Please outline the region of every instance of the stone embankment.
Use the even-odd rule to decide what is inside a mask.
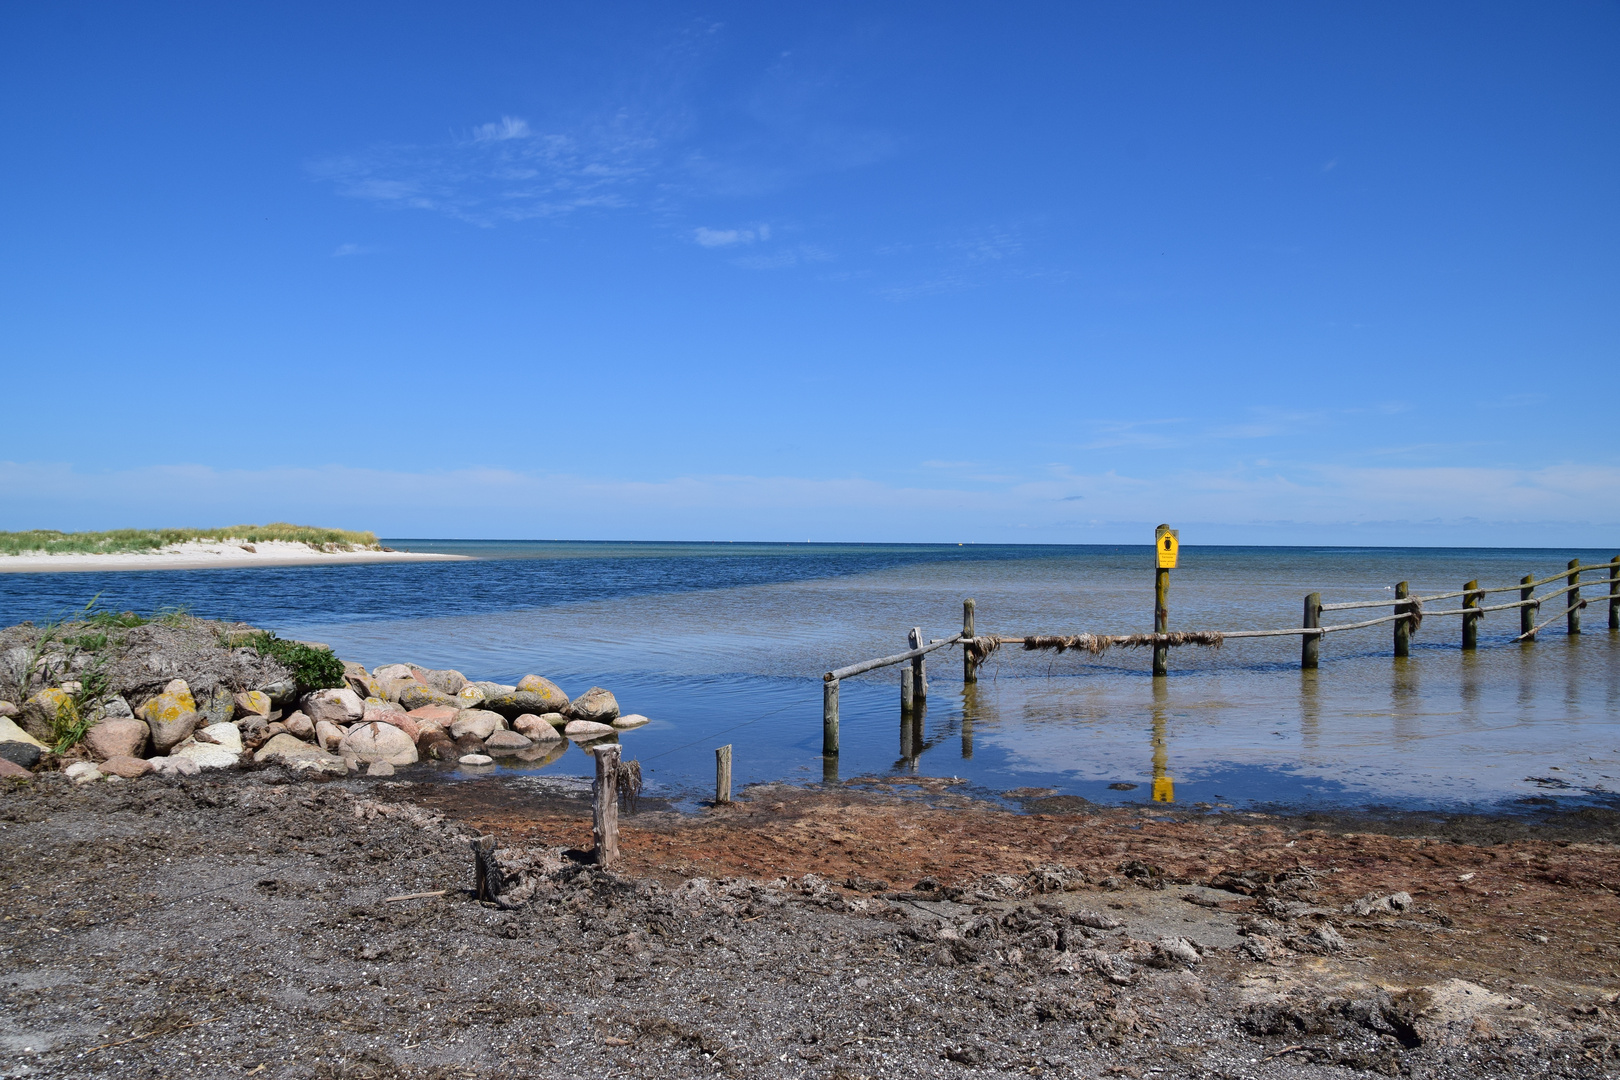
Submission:
[[[273,765],[337,777],[361,770],[379,776],[424,760],[485,767],[503,755],[537,766],[556,760],[572,741],[587,751],[649,721],[644,716],[623,714],[612,692],[594,686],[572,699],[549,679],[529,674],[515,684],[470,680],[460,672],[395,663],[369,670],[357,663],[342,663],[342,686],[301,686],[297,673],[243,641],[262,640],[262,632],[237,625],[182,618],[127,631],[108,649],[107,634],[77,632],[28,635],[28,624],[0,633],[0,688],[12,687],[19,702],[0,700],[0,776],[21,776],[42,768],[60,768],[77,782]],[[327,655],[327,667],[335,674],[338,663]]]

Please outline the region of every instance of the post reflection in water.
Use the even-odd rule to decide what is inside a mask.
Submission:
[[[917,772],[919,767],[918,760],[921,754],[926,748],[924,735],[927,706],[926,699],[918,699],[911,710],[901,710],[900,723],[900,764],[912,772]]]
[[[837,755],[823,755],[823,784],[835,785],[840,784],[839,769],[839,759]]]
[[[979,709],[979,687],[976,682],[964,684],[962,688],[961,735],[961,756],[965,761],[973,758],[973,741],[974,725]]]
[[[1300,693],[1300,730],[1303,749],[1311,751],[1318,750],[1320,743],[1320,716],[1319,669],[1303,669],[1300,673],[1301,678]]]
[[[1174,780],[1168,773],[1167,718],[1168,691],[1163,678],[1154,678],[1153,683],[1152,726],[1152,760],[1153,764],[1152,801],[1174,803]]]
[[[1421,700],[1420,665],[1412,657],[1393,658],[1391,676],[1392,740],[1398,745],[1418,738],[1421,734],[1419,719],[1421,711]]]
[[[1463,715],[1470,721],[1476,723],[1480,722],[1480,697],[1482,677],[1482,654],[1476,650],[1465,650],[1460,653],[1460,677],[1459,694]]]

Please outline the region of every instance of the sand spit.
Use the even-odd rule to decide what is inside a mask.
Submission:
[[[459,555],[405,552],[379,549],[321,550],[302,543],[282,541],[247,543],[193,541],[172,545],[154,552],[103,554],[33,554],[0,556],[0,572],[15,573],[109,571],[182,570],[396,562],[457,561],[470,558]]]

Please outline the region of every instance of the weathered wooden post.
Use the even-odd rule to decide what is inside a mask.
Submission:
[[[474,858],[475,882],[474,887],[475,899],[479,901],[494,901],[500,893],[502,886],[502,874],[495,860],[496,841],[494,835],[482,835],[470,843]]]
[[[716,791],[715,804],[731,804],[732,763],[732,745],[728,744],[716,749],[717,770]]]
[[[1316,669],[1319,663],[1320,643],[1321,635],[1317,633],[1307,633],[1302,636],[1301,655],[1301,670]],[[1321,600],[1319,592],[1314,592],[1304,597],[1302,627],[1309,629],[1314,629],[1320,627]]]
[[[1521,579],[1520,599],[1521,605],[1519,609],[1520,621],[1520,639],[1533,642],[1535,638],[1535,617],[1540,605],[1533,601],[1534,587],[1534,575],[1526,574]]]
[[[829,675],[824,681],[823,724],[823,755],[837,755],[839,751],[839,681]]]
[[[926,672],[926,657],[919,656],[912,659],[911,664],[913,675],[913,697],[914,701],[926,699],[928,691]],[[915,627],[910,630],[908,637],[910,649],[914,650],[922,647],[924,643],[920,627]]]
[[[964,640],[963,651],[963,673],[964,683],[973,683],[977,681],[977,665],[972,654],[965,643],[976,636],[975,626],[976,604],[972,598],[964,600],[963,625],[962,636]]]
[[[1155,591],[1154,634],[1161,635],[1168,632],[1168,599],[1169,571],[1176,568],[1179,550],[1179,532],[1162,523],[1155,530]],[[1155,677],[1167,675],[1168,644],[1156,641],[1153,647],[1153,663],[1152,672]]]
[[[596,865],[610,869],[619,862],[618,825],[618,770],[621,746],[609,744],[596,746],[593,751],[596,768],[595,783],[593,787],[593,832]]]
[[[1401,617],[1394,621],[1394,640],[1393,645],[1395,657],[1409,657],[1410,649],[1411,618]],[[1399,616],[1410,615],[1412,608],[1412,604],[1400,602],[1409,598],[1409,582],[1401,581],[1395,587],[1396,604],[1395,613]]]
[[[1573,587],[1566,595],[1566,601],[1569,606],[1566,619],[1566,628],[1569,635],[1577,635],[1581,633],[1579,575],[1580,562],[1578,558],[1569,560],[1568,565],[1569,572],[1567,579],[1567,584]]]
[[[901,700],[901,708],[902,714],[909,714],[914,708],[914,678],[912,668],[908,665],[901,665],[900,672]]]
[[[1609,584],[1608,628],[1610,631],[1620,630],[1620,556],[1616,556],[1610,561]]]
[[[1467,609],[1476,609],[1483,594],[1478,591],[1478,579],[1465,583],[1462,603],[1465,613],[1462,617],[1462,638],[1461,649],[1466,650],[1477,649],[1478,621],[1481,615],[1467,613]]]

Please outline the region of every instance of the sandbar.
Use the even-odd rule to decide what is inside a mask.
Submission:
[[[338,550],[319,550],[301,543],[274,540],[254,544],[190,541],[153,551],[100,554],[29,554],[0,556],[0,573],[38,573],[61,572],[229,569],[317,565],[468,560],[469,556],[370,549]]]

